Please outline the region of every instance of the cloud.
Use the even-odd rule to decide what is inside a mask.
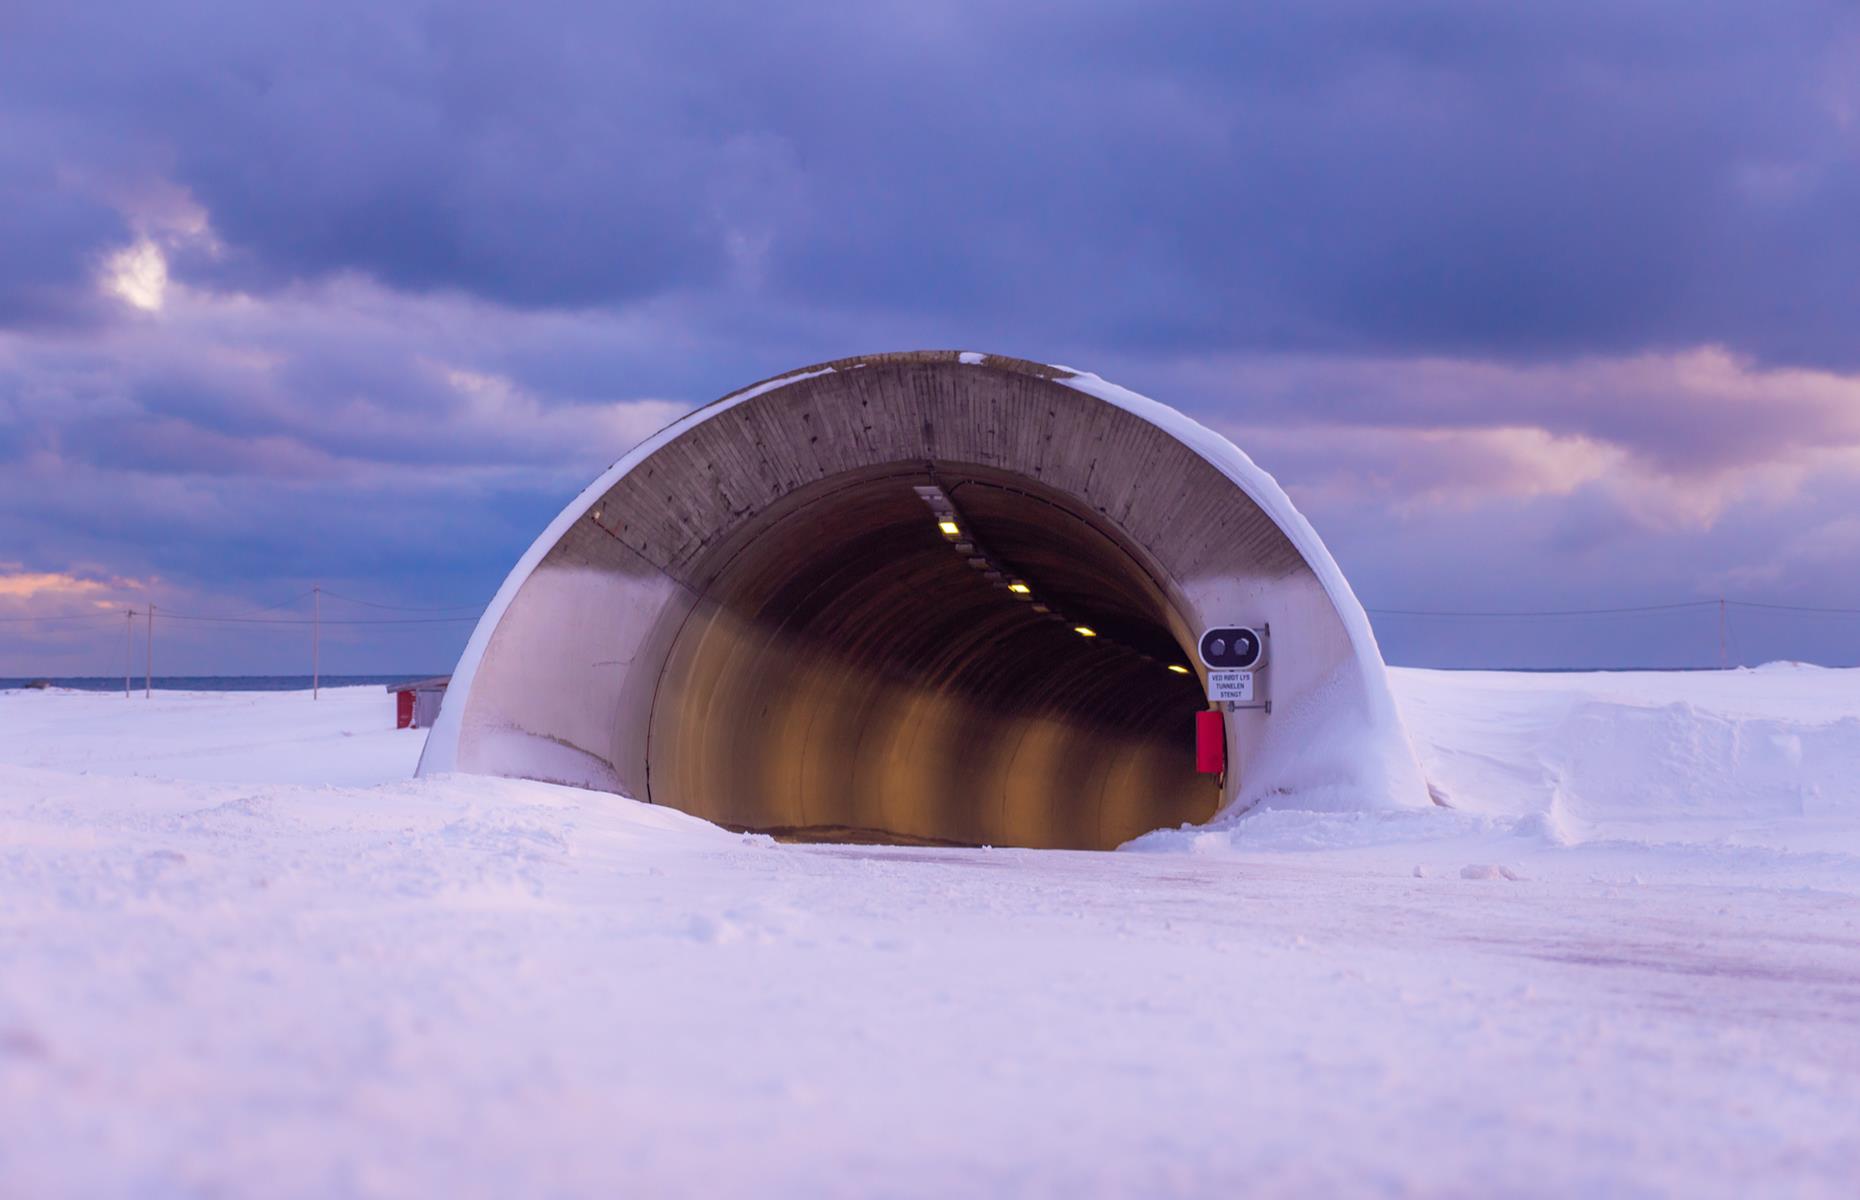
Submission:
[[[130,578],[109,574],[93,567],[66,571],[32,570],[17,562],[0,562],[0,614],[12,624],[31,618],[54,617],[56,622],[109,615],[119,617],[128,608],[146,602],[147,589],[157,580]],[[50,627],[42,623],[28,632],[45,633]]]
[[[1559,437],[1539,428],[1510,426],[1470,429],[1410,429],[1368,425],[1331,427],[1250,425],[1222,422],[1222,431],[1256,458],[1287,478],[1298,480],[1306,496],[1324,495],[1330,504],[1391,503],[1406,510],[1436,507],[1476,508],[1495,499],[1567,495],[1620,469],[1628,455],[1618,447],[1580,437]]]
[[[1127,353],[1204,346],[1505,358],[1722,345],[1767,361],[1860,364],[1845,319],[1860,258],[1846,215],[1860,205],[1850,75],[1860,18],[1838,1],[1664,9],[1597,2],[1501,8],[1468,2],[1404,6],[1349,2],[1289,5],[988,5],[741,8],[722,21],[681,6],[329,4],[305,8],[209,3],[100,20],[80,8],[44,10],[0,50],[9,123],[28,132],[65,182],[67,225],[45,248],[46,279],[93,262],[177,195],[212,215],[219,250],[170,256],[170,274],[197,287],[261,294],[355,273],[402,292],[456,291],[518,308],[620,307],[669,298],[885,315],[1010,333],[1024,347],[1079,340]],[[50,223],[43,213],[20,224],[18,247]]]
[[[162,307],[168,279],[166,259],[158,246],[147,240],[141,240],[111,256],[107,264],[103,285],[105,289],[135,308],[150,312],[159,311]]]
[[[42,595],[64,598],[84,595],[108,590],[109,585],[101,581],[84,579],[64,573],[30,572],[19,569],[17,564],[0,565],[0,600],[29,600]]]
[[[1533,364],[1447,359],[1324,359],[1296,356],[1261,356],[1173,365],[1161,371],[1177,392],[1229,414],[1217,423],[1267,462],[1364,500],[1473,505],[1494,497],[1565,495],[1590,487],[1608,491],[1645,523],[1709,522],[1733,503],[1785,501],[1818,474],[1860,472],[1860,372],[1763,367],[1714,346],[1678,352]]]
[[[516,381],[498,359],[513,346],[547,342],[562,325],[560,318],[512,316],[458,299],[403,300],[364,281],[344,280],[260,301],[181,287],[169,290],[156,324],[138,323],[76,338],[0,336],[0,380],[15,399],[13,458],[40,456],[145,472],[354,482],[383,466],[401,470],[535,465],[551,476],[601,465],[687,409],[690,403],[649,397],[542,395]],[[618,345],[626,340],[624,321],[602,320]]]

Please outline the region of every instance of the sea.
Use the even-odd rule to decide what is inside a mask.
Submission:
[[[152,682],[153,689],[185,691],[264,692],[310,690],[312,683],[311,675],[287,675],[154,676]],[[88,676],[78,677],[45,676],[12,678],[0,677],[0,690],[27,687],[43,681],[53,687],[95,691],[122,691],[125,679],[119,675],[111,677]],[[385,686],[389,684],[423,680],[445,674],[441,671],[375,675],[321,675],[321,688],[353,686]],[[141,674],[131,678],[131,691],[144,691],[145,679]]]

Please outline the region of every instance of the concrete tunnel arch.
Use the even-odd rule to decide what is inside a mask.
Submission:
[[[1425,793],[1367,617],[1328,551],[1279,486],[1228,441],[1169,408],[1082,372],[993,355],[937,351],[849,358],[781,375],[698,409],[636,447],[574,500],[520,559],[472,634],[421,759],[420,774],[457,771],[568,783],[668,805],[733,828],[808,839],[1110,849],[1156,828],[1198,824],[1261,804],[1340,809],[1425,804]],[[1231,712],[1226,724],[1229,771],[1220,781],[1193,771],[1192,717],[1207,706],[1194,640],[1205,625],[1271,625],[1271,651],[1258,683],[1274,707]],[[927,494],[960,512],[960,538],[940,531]]]

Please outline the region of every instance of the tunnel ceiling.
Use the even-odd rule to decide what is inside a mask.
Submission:
[[[600,502],[601,524],[614,540],[688,586],[701,587],[698,564],[796,492],[825,480],[894,464],[939,464],[999,469],[1073,499],[1079,507],[1115,524],[1177,575],[1236,567],[1267,575],[1300,570],[1304,561],[1274,520],[1196,453],[1154,425],[1046,378],[1052,369],[1024,363],[1025,370],[952,370],[953,355],[914,352],[829,364],[751,402],[729,407],[663,446],[615,483]]]

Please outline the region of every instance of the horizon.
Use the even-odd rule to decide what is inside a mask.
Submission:
[[[1834,671],[1856,669],[1860,666],[1830,665],[1793,660],[1777,660],[1728,668],[1713,666],[1675,667],[1620,666],[1616,667],[1408,667],[1390,663],[1390,669],[1455,673],[1536,674],[1655,674],[1716,672],[1722,670],[1760,671],[1781,668],[1805,668]],[[309,691],[313,677],[309,673],[287,674],[156,675],[152,679],[152,689],[158,691],[215,690]],[[122,675],[28,676],[0,676],[0,690],[20,690],[45,681],[55,688],[88,691],[116,691],[123,687]],[[322,689],[382,686],[391,681],[449,677],[450,671],[424,672],[408,671],[322,675]],[[302,687],[181,689],[177,684],[199,682],[244,682],[273,681],[301,682]],[[130,691],[143,690],[145,676],[130,676]]]

